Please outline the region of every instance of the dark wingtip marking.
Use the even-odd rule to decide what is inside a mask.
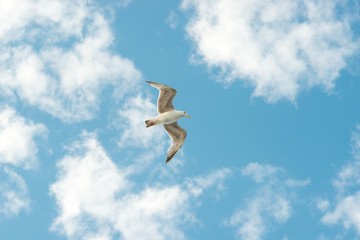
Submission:
[[[168,158],[167,156],[166,163],[167,165],[169,161],[170,163],[170,159],[171,160],[173,156],[169,156]]]

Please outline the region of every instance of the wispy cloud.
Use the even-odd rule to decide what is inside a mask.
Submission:
[[[218,193],[225,189],[224,182],[232,173],[233,172],[229,169],[225,168],[224,169],[220,169],[209,173],[205,175],[199,176],[189,179],[185,182],[185,185],[188,190],[193,196],[197,197],[203,194],[203,192],[209,188],[214,188],[216,189],[216,193]]]
[[[2,44],[0,56],[0,92],[8,98],[19,99],[68,122],[92,119],[98,108],[100,100],[99,95],[106,86],[113,86],[115,98],[120,98],[131,90],[135,89],[142,74],[134,66],[132,62],[111,51],[113,36],[109,22],[104,13],[89,1],[84,0],[52,1],[32,0],[25,3],[14,1],[10,3],[2,3],[0,16],[8,16],[2,21],[8,23],[0,25],[0,43]]]
[[[192,210],[194,208],[192,201],[200,196],[205,189],[218,185],[224,180],[223,171],[219,173],[215,172],[209,175],[194,179],[188,179],[185,184],[165,184],[161,182],[157,182],[143,186],[135,183],[136,174],[118,166],[112,161],[94,135],[86,133],[79,141],[73,144],[74,148],[68,155],[58,162],[59,174],[56,181],[51,187],[51,192],[57,203],[59,215],[53,223],[52,228],[71,239],[96,239],[111,239],[115,236],[121,235],[123,239],[185,239],[185,235],[181,228],[185,225],[194,222],[196,218]],[[198,194],[193,195],[188,186],[191,181],[198,190]]]
[[[267,178],[271,178],[279,172],[283,171],[281,168],[275,167],[271,165],[265,164],[260,164],[256,162],[252,163],[249,163],[246,167],[241,170],[242,175],[247,176],[253,179],[255,182],[260,183],[269,179]]]
[[[117,120],[121,123],[119,127],[121,131],[121,138],[119,143],[120,148],[125,148],[130,146],[134,148],[140,148],[147,149],[156,147],[161,140],[162,142],[165,135],[164,129],[161,127],[154,127],[145,129],[145,125],[144,121],[157,115],[157,109],[155,104],[148,98],[144,98],[138,95],[134,97],[127,100],[123,107],[119,110],[119,114],[120,118]]]
[[[6,216],[13,216],[19,214],[20,211],[29,209],[31,201],[28,193],[28,189],[26,184],[23,178],[9,168],[6,167],[3,169],[6,176],[7,177],[5,181],[0,182],[0,213]]]
[[[266,164],[255,163],[251,163],[241,170],[242,175],[251,178],[256,184],[253,195],[238,208],[229,219],[225,221],[226,225],[237,227],[237,234],[240,239],[249,240],[256,240],[263,239],[264,235],[269,229],[269,225],[274,221],[280,224],[285,223],[290,217],[292,213],[292,206],[294,201],[293,196],[295,192],[295,187],[308,185],[309,181],[298,180],[287,177],[286,171],[281,168]]]
[[[166,22],[171,29],[175,29],[178,25],[178,16],[175,12],[171,10],[168,15],[166,19]]]
[[[342,224],[347,229],[354,228],[360,237],[360,204],[359,206],[360,198],[360,124],[354,132],[353,131],[352,140],[353,152],[354,160],[344,165],[333,181],[333,185],[336,191],[336,195],[334,201],[330,201],[327,199],[321,199],[318,205],[319,209],[325,213],[322,218],[322,222],[327,225]]]
[[[119,3],[120,1],[120,6],[123,7],[125,7],[129,5],[132,1],[133,0],[120,0]]]
[[[346,67],[347,58],[358,52],[358,42],[354,40],[348,17],[340,14],[347,12],[338,9],[350,8],[346,3],[338,1],[326,1],[322,0],[310,1],[276,0],[257,1],[247,0],[243,1],[231,0],[183,0],[181,5],[184,10],[188,11],[189,19],[186,30],[189,37],[194,44],[194,52],[193,61],[206,64],[211,69],[218,69],[219,75],[217,79],[227,85],[238,80],[247,83],[255,88],[253,96],[262,97],[268,102],[275,102],[281,99],[286,99],[294,101],[301,90],[319,86],[329,92],[333,89],[340,70]]]

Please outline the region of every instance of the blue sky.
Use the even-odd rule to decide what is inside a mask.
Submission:
[[[166,1],[110,0],[103,1],[83,0],[13,0],[0,2],[0,29],[0,229],[1,239],[122,239],[126,240],[149,239],[236,239],[251,240],[270,239],[293,240],[311,239],[324,240],[360,238],[360,160],[359,5],[358,1],[288,0],[201,0]],[[156,115],[157,90],[147,85],[145,79],[166,84],[178,89],[173,106],[189,113],[192,119],[183,119],[178,123],[189,132],[184,146],[169,164],[165,165],[166,151],[171,142],[161,126],[145,129],[144,120]]]

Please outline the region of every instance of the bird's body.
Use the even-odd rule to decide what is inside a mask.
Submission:
[[[175,110],[172,104],[172,101],[176,94],[177,93],[175,89],[165,85],[153,82],[146,81],[152,86],[159,89],[159,95],[158,99],[157,104],[159,115],[151,119],[145,120],[146,127],[149,127],[160,124],[162,125],[172,140],[172,144],[168,150],[168,154],[166,162],[169,162],[176,153],[182,146],[186,137],[187,133],[185,130],[178,125],[177,120],[183,117],[191,117],[187,113],[183,111]]]
[[[184,111],[183,111],[174,110],[162,113],[152,119],[147,120],[145,121],[150,121],[145,123],[149,123],[150,124],[146,126],[148,127],[159,124],[170,124],[175,122],[179,119],[183,117],[184,117]]]

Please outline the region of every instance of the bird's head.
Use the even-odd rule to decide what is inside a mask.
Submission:
[[[185,111],[183,113],[184,117],[191,118]]]

